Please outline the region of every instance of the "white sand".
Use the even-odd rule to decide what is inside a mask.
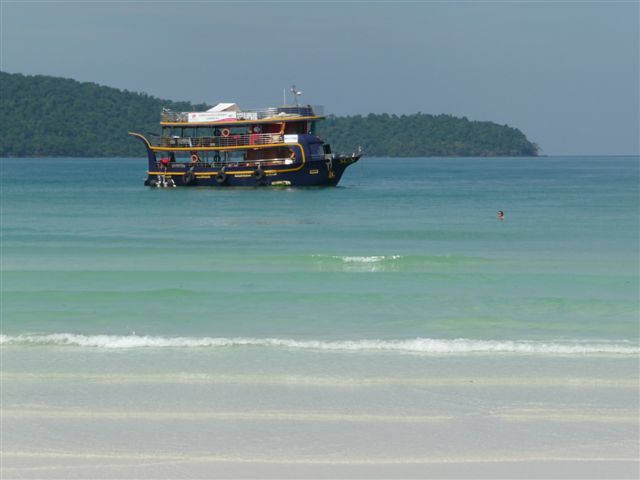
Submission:
[[[639,442],[637,358],[567,358],[548,359],[502,356],[426,357],[392,356],[373,362],[364,355],[331,356],[332,364],[322,364],[323,355],[270,358],[232,353],[230,358],[173,354],[76,354],[68,350],[50,351],[38,361],[32,353],[8,349],[3,352],[2,389],[2,478],[564,478],[637,478]]]

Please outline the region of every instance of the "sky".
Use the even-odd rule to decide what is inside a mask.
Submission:
[[[327,113],[346,115],[375,113],[406,114],[417,113],[448,114],[518,127],[548,155],[639,155],[640,144],[640,1],[321,1],[56,1],[0,0],[0,70],[12,73],[52,75],[150,94],[162,98],[206,103],[235,102],[246,109],[282,104],[283,89],[295,84],[303,93],[301,102],[324,105]]]

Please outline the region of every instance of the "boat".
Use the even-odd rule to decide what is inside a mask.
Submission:
[[[360,148],[350,154],[337,154],[332,152],[331,146],[316,134],[316,123],[324,118],[321,107],[306,105],[298,105],[297,97],[300,93],[294,86],[292,90],[296,104],[253,110],[241,110],[236,103],[219,103],[205,112],[178,112],[162,109],[160,123],[161,133],[144,135],[136,132],[127,132],[145,145],[148,162],[148,170],[145,185],[155,187],[200,186],[206,187],[247,186],[336,186],[347,168],[361,158],[362,152]]]

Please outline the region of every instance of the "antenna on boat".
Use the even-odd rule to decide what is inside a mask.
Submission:
[[[293,95],[294,101],[296,108],[298,105],[298,96],[302,95],[302,92],[297,90],[296,86],[292,84],[291,91]]]

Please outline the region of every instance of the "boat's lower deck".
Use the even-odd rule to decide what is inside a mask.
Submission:
[[[329,161],[325,160],[312,161],[290,164],[267,162],[239,162],[226,164],[222,163],[196,163],[176,162],[166,163],[158,162],[149,170],[145,185],[159,187],[190,186],[323,186],[333,186],[337,184],[345,170],[349,165],[358,161],[360,156],[352,156],[336,157]]]

